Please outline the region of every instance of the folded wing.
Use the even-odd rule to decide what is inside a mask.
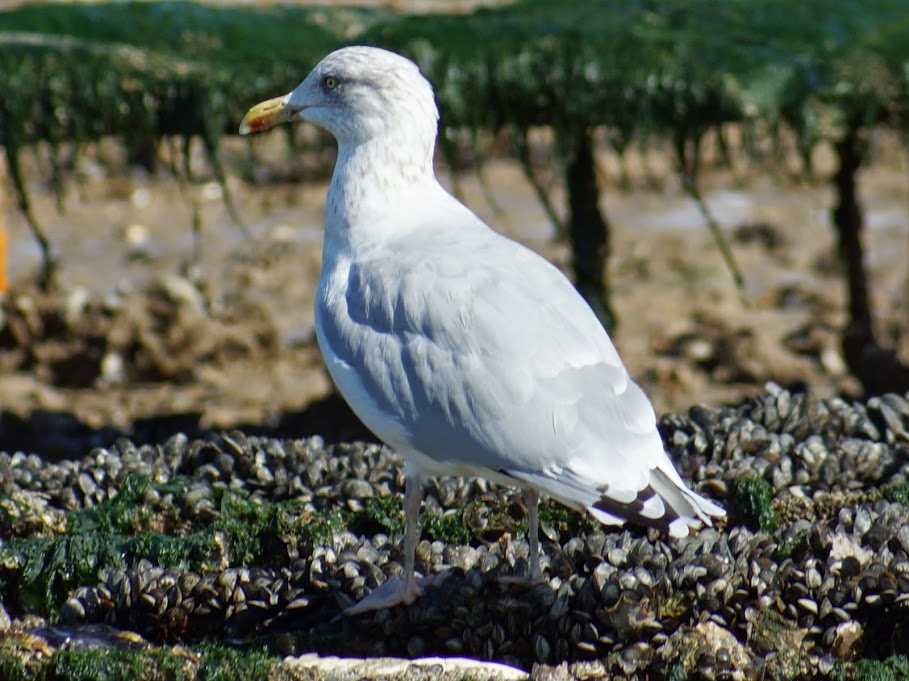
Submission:
[[[590,309],[563,274],[541,257],[496,234],[477,221],[476,228],[421,230],[403,237],[394,259],[362,258],[338,265],[323,279],[317,309],[320,341],[335,379],[356,412],[380,437],[404,454],[416,453],[429,472],[482,475],[532,486],[570,506],[587,507],[602,522],[618,524],[629,518],[662,529],[674,536],[685,536],[689,526],[723,511],[687,489],[664,452],[650,401],[629,377],[611,341]],[[445,261],[432,255],[446,252]]]

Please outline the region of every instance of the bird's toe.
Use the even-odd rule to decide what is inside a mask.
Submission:
[[[415,580],[405,580],[399,577],[392,577],[375,589],[367,596],[359,602],[343,611],[344,615],[356,615],[367,612],[389,608],[399,605],[410,605],[428,588],[437,586],[447,577],[447,573],[441,573]]]

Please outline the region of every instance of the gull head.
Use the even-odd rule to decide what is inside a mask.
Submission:
[[[242,118],[240,134],[263,131],[282,123],[297,120],[307,121],[330,131],[341,145],[357,145],[384,138],[397,144],[415,140],[428,142],[430,149],[435,141],[438,113],[431,86],[412,61],[392,52],[379,48],[357,46],[340,49],[329,54],[314,68],[298,87],[288,94],[256,105]]]

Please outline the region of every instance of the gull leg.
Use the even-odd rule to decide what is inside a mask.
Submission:
[[[545,581],[540,565],[539,528],[538,508],[539,504],[539,493],[534,489],[524,489],[522,496],[528,511],[528,530],[530,573],[524,576],[502,577],[500,581],[511,584],[519,584],[527,586],[531,586],[542,583]]]
[[[401,604],[410,605],[421,593],[421,586],[427,586],[436,583],[436,576],[420,580],[421,585],[417,584],[415,577],[415,550],[417,542],[418,520],[422,496],[420,475],[409,470],[404,499],[405,525],[404,554],[404,579],[397,577],[390,578],[358,603],[343,612],[347,615],[354,615],[369,611],[383,609]]]
[[[543,577],[540,565],[539,528],[538,508],[539,504],[539,493],[534,489],[529,489],[524,492],[524,497],[528,510],[529,539],[530,549],[530,572],[529,579],[531,583],[539,583],[543,581]]]
[[[405,514],[404,569],[405,582],[402,591],[402,602],[409,604],[420,595],[415,579],[415,552],[418,534],[418,522],[422,496],[421,480],[417,473],[409,470],[403,506]]]

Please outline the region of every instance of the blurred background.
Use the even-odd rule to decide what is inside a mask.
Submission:
[[[620,2],[358,2],[356,3],[176,2],[0,2],[0,243],[3,253],[0,314],[0,442],[5,449],[72,457],[126,433],[138,441],[160,441],[174,432],[235,428],[293,436],[320,433],[330,441],[370,437],[334,393],[315,344],[311,312],[321,253],[322,207],[335,156],[334,141],[308,125],[290,126],[248,139],[236,136],[239,120],[252,104],[290,91],[328,51],[350,43],[384,46],[414,58],[434,85],[442,114],[436,171],[446,185],[494,228],[546,255],[572,278],[610,331],[629,369],[662,412],[742,401],[771,381],[799,390],[854,399],[909,388],[909,12],[905,1],[655,0]]]

